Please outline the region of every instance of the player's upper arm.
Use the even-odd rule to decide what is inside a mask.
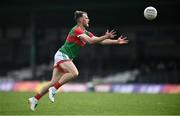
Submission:
[[[81,39],[81,40],[89,43],[92,44],[94,43],[94,39],[93,41],[94,35],[92,33],[87,31],[85,32],[82,30],[76,29],[78,30],[74,30],[76,31],[74,32],[77,37]]]
[[[95,36],[93,36],[91,37],[85,34],[81,34],[77,36],[79,38],[83,41],[87,42],[91,44],[93,44],[95,42],[93,38],[95,38]]]

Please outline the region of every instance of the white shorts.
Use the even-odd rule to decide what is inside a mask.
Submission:
[[[64,53],[63,53],[58,50],[55,55],[54,58],[55,64],[60,61],[65,60],[70,60],[69,56]]]
[[[67,55],[63,53],[58,50],[55,55],[54,58],[54,68],[59,68],[59,64],[64,62],[67,61],[71,61],[71,60],[68,55]]]

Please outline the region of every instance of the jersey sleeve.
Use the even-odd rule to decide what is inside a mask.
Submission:
[[[79,37],[82,33],[83,35],[83,30],[79,28],[76,28],[74,31],[74,36]]]

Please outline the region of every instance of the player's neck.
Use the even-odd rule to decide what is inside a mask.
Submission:
[[[85,30],[85,28],[82,24],[78,23],[77,26],[84,30]]]

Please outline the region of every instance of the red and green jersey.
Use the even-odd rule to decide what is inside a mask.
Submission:
[[[78,36],[82,34],[84,34],[88,35],[91,39],[94,35],[92,33],[87,31],[88,30],[83,30],[83,29],[76,25],[76,26],[73,27],[70,31],[63,46],[60,48],[59,47],[59,51],[60,51],[68,55],[70,59],[71,58],[72,59],[76,57],[82,47],[86,45],[87,42],[81,40]]]

